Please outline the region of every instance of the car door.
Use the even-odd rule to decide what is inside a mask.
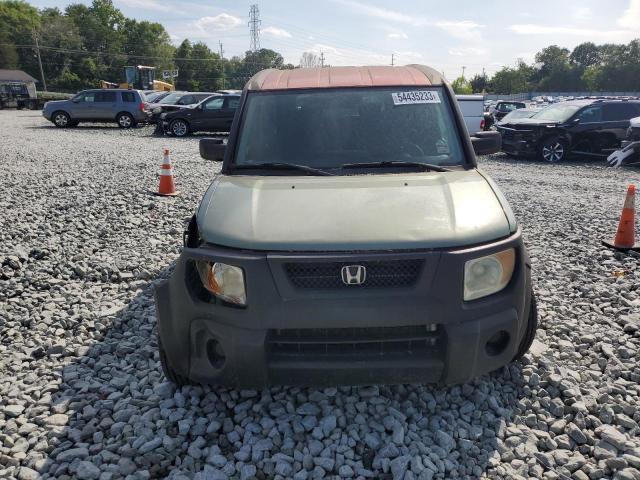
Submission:
[[[626,132],[629,126],[629,120],[640,114],[635,104],[627,102],[618,102],[603,105],[603,112],[604,118],[602,134],[603,147],[608,148],[617,148],[626,136]]]
[[[578,111],[570,121],[571,126],[570,130],[572,138],[572,142],[571,149],[577,152],[590,152],[599,151],[601,147],[601,140],[600,136],[602,132],[603,123],[602,119],[603,115],[601,104],[592,104]]]
[[[221,126],[223,131],[227,132],[230,131],[233,120],[240,103],[240,96],[230,96],[225,98],[223,121]]]
[[[220,131],[222,124],[223,126],[224,111],[225,97],[221,96],[217,97],[214,97],[206,101],[201,105],[201,110],[194,116],[197,116],[197,124],[195,125],[196,129],[204,131]]]
[[[118,112],[116,110],[118,109],[117,100],[117,92],[113,91],[98,91],[95,96],[94,109],[94,119],[99,120],[113,120]]]
[[[71,100],[69,107],[69,113],[72,119],[93,119],[96,91],[87,91],[79,94]]]

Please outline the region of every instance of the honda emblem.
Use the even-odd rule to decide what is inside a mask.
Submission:
[[[341,272],[341,276],[342,280],[345,285],[361,285],[365,283],[366,277],[366,268],[361,265],[350,265],[342,267]]]

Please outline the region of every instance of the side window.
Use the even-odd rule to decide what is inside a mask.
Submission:
[[[627,103],[612,103],[604,106],[604,121],[615,121],[628,120],[638,115],[637,111],[633,104]]]
[[[116,92],[96,92],[95,97],[95,102],[116,102]]]
[[[176,104],[181,105],[190,105],[197,102],[193,95],[185,95],[176,102]]]
[[[240,101],[241,100],[237,97],[230,97],[232,98],[227,98],[227,104],[226,108],[235,110],[238,108]]]
[[[80,99],[81,102],[92,102],[96,101],[96,92],[85,92]]]
[[[591,106],[587,107],[580,112],[577,117],[580,119],[581,123],[590,123],[602,121],[602,110],[601,106]]]
[[[134,103],[137,101],[136,100],[134,92],[122,92],[122,98],[123,102],[130,103]]]
[[[222,97],[218,97],[220,98],[215,98],[210,100],[203,104],[203,109],[206,110],[216,110],[221,109],[224,103],[224,98]]]

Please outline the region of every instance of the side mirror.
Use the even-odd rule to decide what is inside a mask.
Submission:
[[[199,141],[199,148],[201,157],[208,160],[217,161],[223,161],[226,148],[226,146],[221,139],[204,138]]]
[[[570,122],[574,125],[576,125],[580,123],[580,118],[575,118]]]
[[[70,100],[74,103],[79,103],[80,101],[80,99],[78,98],[73,98]]]
[[[486,155],[499,152],[501,149],[502,140],[500,132],[496,131],[484,131],[480,132],[477,132],[470,138],[476,155]]]

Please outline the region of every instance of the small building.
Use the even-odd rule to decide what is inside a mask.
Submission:
[[[34,99],[36,98],[36,85],[37,80],[25,72],[20,70],[16,70],[0,69],[0,85],[9,84],[22,84],[26,85],[27,90],[29,94],[29,98]]]

